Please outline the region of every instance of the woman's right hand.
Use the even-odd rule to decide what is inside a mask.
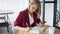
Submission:
[[[30,27],[26,27],[25,30],[27,33],[30,29]]]

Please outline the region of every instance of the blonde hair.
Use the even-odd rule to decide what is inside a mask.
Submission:
[[[39,0],[29,0],[29,4],[34,4],[34,3],[38,4],[39,7],[36,13],[37,14],[37,18],[40,18],[41,14],[41,4]]]

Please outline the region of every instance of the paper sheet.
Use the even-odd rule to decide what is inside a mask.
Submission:
[[[35,26],[35,28],[34,26],[30,32],[31,33],[38,33],[38,34],[43,31],[45,27],[39,27]]]

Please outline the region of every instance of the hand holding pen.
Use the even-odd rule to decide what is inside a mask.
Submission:
[[[29,25],[26,23],[27,28],[26,26],[25,30],[27,33],[30,29]]]

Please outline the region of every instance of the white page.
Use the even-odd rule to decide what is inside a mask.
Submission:
[[[30,32],[31,33],[38,33],[38,34],[44,30],[46,28],[44,27],[39,27],[35,26],[35,28],[34,26]]]

